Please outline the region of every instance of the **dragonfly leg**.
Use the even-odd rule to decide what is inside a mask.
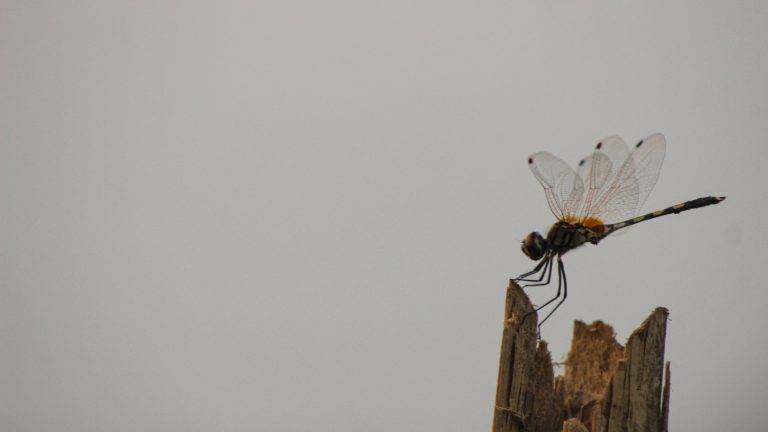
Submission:
[[[558,297],[560,292],[560,282],[562,282],[563,288],[563,296],[561,300],[556,305],[539,324],[539,327],[556,311],[567,298],[567,281],[564,266],[562,262],[561,258],[558,254],[558,272],[559,276],[558,289]],[[550,302],[558,298],[557,297],[553,298]]]
[[[552,270],[555,265],[551,262],[555,259],[553,255],[549,255],[547,258],[547,267],[545,267],[545,272],[548,268],[547,276],[547,280],[544,282],[540,282],[542,278],[541,278],[533,283],[522,286],[525,288],[536,286],[543,286],[548,285],[551,281]],[[538,307],[534,310],[527,313],[523,316],[523,321],[529,316],[533,314],[549,304],[555,300],[560,296],[560,279],[558,285],[558,292],[556,297],[548,301],[542,306]],[[558,277],[560,273],[560,268],[558,268]],[[559,257],[558,255],[558,263],[559,261]]]
[[[528,284],[520,286],[524,288],[539,286],[544,286],[549,284],[551,280],[552,270],[554,266],[553,262],[554,256],[548,256],[546,265],[544,266],[544,270],[541,274],[541,276],[537,279],[526,280],[526,282],[533,282]],[[546,281],[542,282],[546,273],[547,278]]]
[[[512,280],[516,282],[540,282],[543,278],[547,271],[547,269],[551,263],[551,255],[546,255],[535,267],[533,270],[523,274]],[[543,266],[543,271],[538,279],[527,279],[527,277],[532,275],[542,270]]]
[[[560,256],[558,255],[557,259],[558,269],[558,288],[556,296],[552,298],[540,306],[539,306],[532,312],[529,312],[526,316],[531,314],[534,312],[537,312],[550,304],[559,298],[562,291],[563,286],[565,285],[566,293],[567,296],[567,284],[564,284],[565,280],[564,275],[564,267]],[[554,311],[554,309],[539,323],[539,327],[551,316]],[[556,309],[562,302],[562,301],[554,308]]]

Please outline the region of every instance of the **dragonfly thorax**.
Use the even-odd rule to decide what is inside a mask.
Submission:
[[[552,226],[547,235],[547,242],[550,248],[553,252],[561,255],[570,250],[578,247],[588,242],[595,244],[599,242],[602,237],[602,231],[598,229],[593,229],[580,223],[574,223],[559,221]]]
[[[537,232],[532,232],[526,236],[522,243],[521,248],[524,254],[533,260],[538,260],[548,253],[560,254],[561,255],[570,250],[578,247],[588,242],[596,244],[604,237],[601,229],[593,229],[580,223],[572,223],[563,221],[559,221],[552,226],[549,231],[546,238]]]

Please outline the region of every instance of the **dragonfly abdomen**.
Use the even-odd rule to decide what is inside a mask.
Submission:
[[[643,221],[670,214],[676,214],[685,211],[710,205],[717,204],[723,201],[726,197],[717,197],[709,196],[688,201],[657,211],[640,216],[619,223],[604,225],[605,228],[603,236],[606,236],[612,232]]]

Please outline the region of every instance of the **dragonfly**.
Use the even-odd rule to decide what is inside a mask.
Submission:
[[[688,201],[650,213],[637,216],[641,207],[656,184],[666,151],[666,138],[658,132],[643,139],[630,149],[619,136],[609,136],[597,144],[592,154],[581,160],[575,170],[560,159],[547,152],[538,152],[529,157],[528,164],[535,177],[543,187],[549,207],[557,219],[545,237],[539,232],[530,232],[521,243],[522,252],[529,258],[538,262],[534,269],[513,279],[518,283],[525,283],[521,287],[545,286],[551,283],[553,267],[557,266],[558,287],[556,295],[527,315],[537,312],[556,301],[561,299],[539,324],[539,327],[560,307],[567,297],[567,281],[562,255],[587,243],[595,245],[614,232],[644,221],[667,215],[720,203],[724,200],[725,196],[708,196]]]

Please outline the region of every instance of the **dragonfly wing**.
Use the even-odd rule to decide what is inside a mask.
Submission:
[[[544,189],[549,206],[554,215],[561,220],[575,216],[581,205],[584,188],[582,180],[571,167],[560,159],[546,152],[537,152],[529,158],[529,167]]]
[[[600,141],[592,154],[580,162],[577,169],[577,173],[584,183],[585,193],[582,205],[578,212],[579,219],[584,221],[591,216],[594,216],[597,211],[598,198],[603,195],[615,177],[619,169],[625,162],[630,152],[624,140],[617,136],[609,136]]]
[[[598,218],[607,224],[623,221],[635,217],[656,183],[665,154],[666,142],[663,134],[654,134],[640,141],[626,158],[617,171],[602,189],[587,214],[592,217]]]
[[[666,140],[663,134],[657,133],[647,137],[638,143],[632,153],[633,158],[636,166],[636,173],[639,189],[639,196],[634,216],[638,214],[651,192],[657,182],[666,152]]]

